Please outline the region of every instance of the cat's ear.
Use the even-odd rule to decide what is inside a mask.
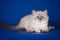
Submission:
[[[32,15],[35,15],[36,14],[36,10],[32,10]]]
[[[32,10],[32,13],[36,13],[36,10]]]
[[[46,10],[42,11],[46,14],[49,12]]]
[[[47,15],[48,11],[46,10],[43,11],[44,15]]]

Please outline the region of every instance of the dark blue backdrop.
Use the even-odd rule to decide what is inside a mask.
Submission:
[[[16,25],[23,16],[30,14],[33,9],[36,10],[43,10],[47,9],[48,10],[48,14],[50,18],[49,23],[51,25],[56,27],[56,29],[60,29],[60,0],[0,0],[0,19],[4,20],[8,25]],[[25,40],[29,39],[27,40],[36,40],[34,39],[39,40],[41,40],[39,39],[44,40],[60,40],[59,36],[60,37],[59,32],[60,34],[60,31],[59,30],[55,30],[46,34],[26,34],[15,31],[6,30],[2,28],[0,30],[1,30],[0,33],[0,40],[10,40],[8,39],[13,40],[19,40],[17,39],[21,40],[25,39]],[[57,36],[57,34],[58,34],[58,35]]]

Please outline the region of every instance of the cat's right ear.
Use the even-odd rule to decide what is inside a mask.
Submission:
[[[33,16],[36,12],[35,10],[32,10],[32,11]]]

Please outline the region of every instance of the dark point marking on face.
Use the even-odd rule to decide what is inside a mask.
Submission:
[[[39,17],[39,16],[36,17],[40,20],[44,19],[43,18],[43,16]]]

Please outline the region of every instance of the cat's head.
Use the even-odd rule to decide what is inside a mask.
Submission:
[[[47,12],[48,14],[47,10],[41,11],[32,10],[32,12],[33,18],[41,21],[49,19],[48,18]]]

